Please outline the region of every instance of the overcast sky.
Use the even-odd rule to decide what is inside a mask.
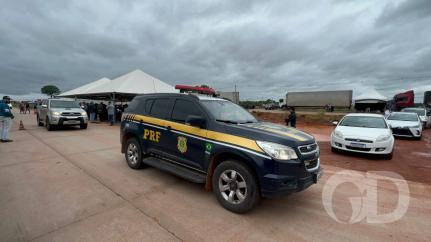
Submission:
[[[220,1],[112,1],[94,1],[2,0],[0,11],[0,93],[17,94],[38,93],[44,84],[56,84],[63,92],[103,77],[113,78],[138,68],[170,84],[208,84],[218,90],[226,91],[233,90],[236,83],[242,99],[281,98],[289,91],[354,89],[354,97],[373,88],[390,98],[397,92],[414,89],[419,100],[425,90],[431,90],[431,0],[398,1],[394,0],[322,1],[268,1],[236,0]]]

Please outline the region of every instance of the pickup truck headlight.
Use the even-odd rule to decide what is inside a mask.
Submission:
[[[381,142],[386,141],[390,139],[391,135],[379,135],[381,136],[377,137],[376,141],[379,142]]]
[[[273,158],[281,160],[291,160],[298,159],[298,157],[294,149],[290,147],[275,143],[262,141],[256,141],[257,145],[263,150],[270,156]]]
[[[87,114],[84,110],[83,112],[81,112],[82,117],[83,116],[87,116]]]
[[[55,111],[51,113],[53,117],[54,116],[59,116],[62,114],[59,112],[55,112]]]
[[[337,130],[333,132],[334,136],[338,138],[343,139],[343,135],[339,130],[338,132]]]

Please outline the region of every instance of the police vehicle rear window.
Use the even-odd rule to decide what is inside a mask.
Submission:
[[[198,106],[192,102],[185,100],[178,99],[175,103],[171,118],[173,121],[185,123],[185,121],[189,115],[200,116],[202,117],[202,114]]]
[[[168,113],[170,107],[170,103],[169,99],[155,99],[155,100],[151,108],[150,115],[154,117],[163,119],[167,117],[167,113]]]
[[[151,108],[153,103],[154,103],[154,99],[148,99],[147,101],[146,99],[145,106],[145,112],[146,114],[150,113]]]

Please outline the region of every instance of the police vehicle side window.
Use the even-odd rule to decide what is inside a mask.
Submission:
[[[153,104],[151,108],[150,115],[157,118],[165,119],[167,116],[167,114],[170,110],[170,104],[169,99],[165,98],[167,99],[155,99]]]
[[[154,99],[148,99],[147,101],[146,99],[145,106],[145,113],[148,114],[149,114],[152,106],[154,102]]]
[[[171,119],[176,122],[186,123],[185,122],[186,120],[189,115],[199,116],[204,117],[201,111],[198,106],[194,103],[190,101],[185,100],[177,99],[174,106]]]

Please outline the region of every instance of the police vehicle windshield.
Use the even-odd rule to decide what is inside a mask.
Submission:
[[[257,121],[250,113],[238,105],[233,103],[229,101],[221,100],[204,100],[200,102],[209,110],[209,112],[213,115],[217,121],[222,122],[238,124],[239,123],[253,123]]]

